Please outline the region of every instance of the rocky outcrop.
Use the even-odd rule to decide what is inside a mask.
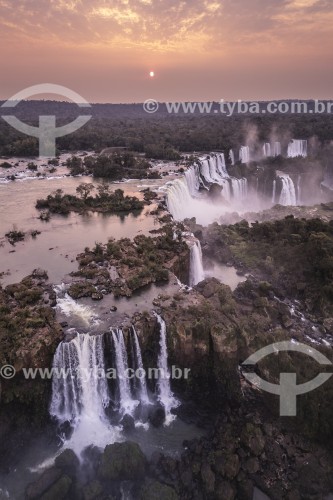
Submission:
[[[124,296],[130,297],[134,291],[154,282],[169,282],[169,270],[186,283],[188,283],[189,277],[189,251],[188,247],[179,234],[174,231],[173,225],[166,225],[159,230],[153,231],[158,234],[154,237],[140,235],[135,237],[133,241],[126,238],[117,241],[110,239],[106,245],[96,244],[94,249],[86,249],[84,253],[78,255],[79,271],[71,273],[74,280],[67,292],[74,298],[89,297],[99,295],[100,300],[106,293],[113,293],[115,297]]]
[[[61,326],[57,323],[54,310],[51,306],[55,304],[55,296],[51,286],[47,284],[47,274],[41,270],[35,270],[32,275],[25,278],[19,283],[0,289],[0,366],[10,365],[12,367],[11,378],[2,377],[0,382],[1,396],[0,432],[1,454],[5,461],[5,466],[9,465],[20,447],[29,439],[29,433],[27,429],[32,428],[36,431],[41,423],[45,424],[48,420],[48,405],[51,381],[46,379],[42,379],[37,375],[35,379],[25,377],[22,370],[50,368],[55,350],[63,335]]]

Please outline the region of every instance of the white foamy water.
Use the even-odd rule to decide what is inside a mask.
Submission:
[[[85,325],[98,324],[99,322],[97,314],[92,310],[92,308],[86,305],[80,304],[71,297],[70,297],[66,291],[66,285],[62,283],[61,285],[56,285],[54,288],[56,292],[57,296],[57,310],[67,317],[75,317],[82,321]]]

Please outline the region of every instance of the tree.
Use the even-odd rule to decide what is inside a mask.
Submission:
[[[91,183],[81,183],[76,189],[76,191],[80,196],[83,200],[86,200],[89,195],[95,188],[95,186]]]
[[[103,199],[107,199],[110,193],[109,191],[110,187],[110,185],[106,183],[102,183],[97,186],[97,190],[99,198]]]

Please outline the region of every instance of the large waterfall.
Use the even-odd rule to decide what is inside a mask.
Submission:
[[[289,144],[288,146],[288,150],[287,155],[289,158],[302,157],[307,157],[307,141],[305,140],[297,140],[293,139]]]
[[[171,390],[170,381],[170,373],[168,365],[167,339],[166,335],[167,331],[165,322],[162,317],[157,314],[156,313],[156,317],[160,327],[160,350],[158,358],[158,367],[160,370],[162,375],[159,377],[158,384],[158,398],[160,402],[163,406],[165,410],[166,416],[166,424],[170,423],[174,419],[174,415],[172,415],[171,410],[179,405],[179,401],[175,397]]]
[[[191,287],[194,286],[200,282],[205,278],[202,260],[202,253],[201,246],[199,240],[196,239],[190,242],[190,281],[189,283]]]
[[[116,379],[117,393],[115,400],[111,402],[108,383],[108,368],[105,362],[105,350],[108,344],[105,340],[105,334],[95,335],[76,333],[75,338],[68,342],[61,342],[56,351],[53,362],[52,396],[50,404],[50,414],[57,419],[60,424],[70,422],[73,429],[73,435],[63,444],[80,454],[85,447],[91,444],[102,447],[117,440],[121,440],[121,428],[111,424],[106,415],[106,408],[112,406],[118,413],[118,419],[127,414],[133,415],[135,409],[140,403],[144,405],[150,404],[148,393],[139,340],[134,327],[132,327],[133,351],[133,368],[136,376],[137,388],[132,388],[128,363],[128,357],[123,333],[121,329],[111,329],[112,347],[114,358],[111,380]]]
[[[115,355],[117,375],[119,394],[119,406],[121,413],[131,415],[140,402],[137,400],[133,399],[131,391],[130,380],[128,376],[128,364],[127,353],[123,333],[121,329],[117,329],[115,330],[111,330],[115,351]]]
[[[239,159],[241,162],[242,163],[246,164],[250,162],[250,150],[248,146],[241,146],[239,153]]]
[[[74,427],[73,435],[65,444],[79,454],[87,446],[93,443],[98,446],[103,446],[107,443],[111,443],[119,438],[119,430],[108,423],[105,413],[105,409],[110,401],[108,387],[106,378],[102,376],[105,372],[104,351],[104,335],[77,334],[71,342],[60,342],[54,357],[53,366],[54,371],[52,382],[52,397],[50,405],[50,414],[60,422],[70,421]]]
[[[189,167],[185,173],[184,177],[175,180],[167,184],[167,194],[166,201],[169,212],[172,214],[175,220],[182,220],[186,218],[196,217],[199,223],[206,223],[208,219],[212,220],[233,204],[240,205],[247,196],[247,181],[244,177],[240,179],[229,176],[226,166],[225,158],[223,153],[217,153],[209,156],[198,161],[198,163]],[[214,203],[205,195],[207,191],[212,184],[217,184],[222,187],[221,198],[221,203],[225,205],[221,210],[221,205]]]
[[[296,193],[294,184],[292,180],[288,174],[284,174],[280,172],[278,175],[282,182],[282,188],[279,201],[279,204],[287,206],[290,205],[294,206],[297,205]]]

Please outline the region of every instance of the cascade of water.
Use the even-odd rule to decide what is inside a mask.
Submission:
[[[281,179],[282,183],[282,188],[279,201],[279,204],[287,206],[289,205],[294,206],[297,204],[296,201],[296,194],[294,184],[292,180],[288,174],[279,174],[279,178]]]
[[[166,199],[167,207],[170,213],[171,213],[175,220],[182,220],[188,216],[191,216],[188,209],[193,199],[188,188],[187,182],[183,179],[177,179],[167,185],[167,195]]]
[[[243,178],[241,179],[231,178],[231,183],[233,198],[240,200],[244,199],[247,195],[247,179]]]
[[[110,425],[107,420],[105,410],[110,401],[107,383],[105,376],[104,351],[104,335],[92,336],[78,333],[76,337],[69,342],[60,343],[55,354],[53,364],[52,394],[50,406],[50,414],[60,422],[70,421],[75,429],[69,440],[63,445],[72,449],[79,455],[85,447],[92,444],[102,447],[119,439],[119,429]]]
[[[241,146],[239,154],[239,158],[241,162],[242,163],[249,163],[250,161],[250,150],[248,146]]]
[[[231,165],[234,165],[235,163],[235,158],[233,150],[231,149],[229,153],[229,158],[231,162]]]
[[[115,361],[116,365],[119,394],[119,408],[122,413],[131,415],[140,402],[134,399],[133,398],[131,393],[130,380],[128,376],[128,363],[126,347],[122,330],[118,329],[112,329],[111,332],[115,350]]]
[[[158,399],[164,407],[166,415],[166,424],[170,423],[175,417],[171,414],[171,410],[179,406],[179,402],[174,396],[171,390],[170,381],[170,372],[168,366],[168,354],[167,349],[166,330],[166,326],[165,322],[162,317],[157,314],[156,313],[156,317],[160,327],[160,350],[158,358],[158,366],[161,374],[158,380],[157,389],[158,387]]]
[[[185,177],[187,185],[190,195],[195,197],[197,195],[200,188],[199,174],[197,165],[193,166],[192,166],[185,171]]]
[[[274,143],[273,152],[273,156],[275,157],[281,155],[281,144],[280,142],[276,142]]]
[[[212,183],[216,182],[216,179],[211,175],[213,174],[214,176],[214,174],[211,169],[210,165],[210,161],[209,159],[205,159],[201,161],[200,166],[200,173],[207,183]]]
[[[274,178],[273,183],[273,188],[272,199],[272,203],[275,204],[276,190],[276,181]]]
[[[270,143],[265,143],[263,146],[263,155],[266,157],[270,157],[272,156],[272,152]]]
[[[139,389],[139,395],[140,401],[144,404],[148,404],[150,403],[148,395],[146,379],[146,375],[144,370],[141,350],[137,333],[133,325],[132,330],[134,342],[135,364],[135,369],[140,371],[140,376],[137,377]]]
[[[104,364],[103,341],[103,335],[91,336],[87,334],[78,334],[71,342],[61,342],[56,351],[53,362],[53,368],[55,372],[52,383],[52,395],[50,407],[50,414],[58,419],[59,422],[72,421],[77,421],[83,413],[93,416],[96,415],[103,419],[104,415],[104,409],[110,402],[107,383],[105,377],[99,377],[98,373],[104,373],[105,368]]]
[[[301,175],[298,176],[297,185],[297,205],[301,205]]]
[[[190,242],[190,287],[194,286],[203,280],[204,280],[204,272],[202,260],[202,253],[201,246],[199,240],[195,239],[195,240]]]
[[[307,140],[297,140],[293,139],[289,144],[288,146],[288,150],[287,155],[289,158],[300,157],[307,157]]]
[[[221,182],[222,188],[223,186],[222,195],[226,201],[230,202],[231,198],[231,192],[230,183],[230,179],[222,179]]]
[[[215,158],[216,164],[216,169],[219,174],[222,178],[229,178],[229,175],[226,166],[225,157],[223,153],[219,153],[221,154],[217,154]]]

